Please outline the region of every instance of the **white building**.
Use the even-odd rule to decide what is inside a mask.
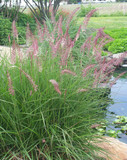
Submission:
[[[112,2],[116,2],[116,0],[82,0],[82,3],[101,3]]]

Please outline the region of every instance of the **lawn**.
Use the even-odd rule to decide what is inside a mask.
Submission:
[[[98,28],[105,27],[105,29],[114,29],[127,28],[127,17],[91,17],[91,18],[88,25],[89,28]],[[79,18],[78,23],[81,23],[84,19],[85,18]]]

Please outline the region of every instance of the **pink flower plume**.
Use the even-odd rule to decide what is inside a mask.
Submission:
[[[88,37],[81,47],[81,51],[84,52],[85,52],[85,49],[87,49],[89,54],[90,51],[92,46],[91,45],[92,36],[91,36],[89,37]]]
[[[81,24],[76,35],[74,41],[75,43],[77,41],[80,35],[82,25],[81,27]]]
[[[37,25],[38,35],[41,43],[43,40],[42,36],[43,37],[42,29],[41,25],[37,19],[36,17],[36,21]]]
[[[17,40],[18,38],[18,31],[17,30],[15,21],[13,21],[12,25],[12,29],[13,35]]]
[[[55,24],[55,20],[54,11],[52,4],[50,4],[50,5],[49,9],[50,7],[51,19],[52,23]]]
[[[11,64],[15,64],[16,62],[16,44],[14,39],[13,41],[12,47],[11,58]]]
[[[62,25],[62,21],[63,19],[62,14],[59,18],[58,25],[58,37],[60,37],[60,35],[63,35]]]
[[[84,78],[85,77],[88,71],[95,66],[95,64],[92,64],[88,65],[85,69],[84,68],[82,72],[84,73],[82,74]]]
[[[88,23],[91,17],[97,10],[98,9],[94,9],[90,11],[86,16],[84,22],[84,26],[86,30],[86,28]]]
[[[29,24],[27,22],[26,33],[26,42],[29,46],[30,44],[34,39],[34,36],[30,29]]]
[[[76,76],[76,73],[71,71],[67,69],[65,69],[61,71],[62,74],[66,74],[64,73],[70,74],[74,76]]]
[[[67,20],[66,28],[68,29],[69,26],[72,19],[75,14],[80,8],[80,7],[77,8],[73,10],[73,11],[69,16]]]
[[[52,79],[48,81],[51,82],[53,84],[54,88],[56,91],[57,92],[61,95],[61,91],[60,91],[58,83],[57,84],[56,80]]]
[[[9,34],[8,37],[9,43],[11,43],[11,39]]]
[[[8,83],[9,93],[12,95],[16,94],[15,93],[14,88],[13,90],[12,82],[9,72],[7,70],[7,75]]]
[[[34,56],[37,56],[38,52],[38,43],[37,39],[34,39],[32,46],[33,50]]]
[[[80,89],[79,88],[78,93],[83,92],[85,92],[89,90],[87,89],[82,89],[84,88]]]
[[[38,87],[30,76],[31,75],[29,75],[20,68],[20,69],[22,72],[26,77],[29,81],[33,87],[35,92],[37,91],[37,87]]]

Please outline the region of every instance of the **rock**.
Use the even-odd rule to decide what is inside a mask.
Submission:
[[[123,64],[123,65],[120,66],[126,68],[127,68],[127,64]]]
[[[106,153],[102,152],[104,153],[102,153],[98,155],[106,159],[107,160],[127,160],[127,144],[124,143],[119,141],[119,140],[114,138],[108,137],[104,137],[103,139],[105,140],[103,141],[102,142],[97,144],[98,147],[100,147],[106,151]]]
[[[118,54],[113,54],[113,58],[119,58],[125,53],[116,53]]]

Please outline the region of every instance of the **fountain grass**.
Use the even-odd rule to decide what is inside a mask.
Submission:
[[[38,21],[37,26],[38,36],[33,36],[29,29],[29,25],[27,28],[27,42],[32,45],[23,53],[20,50],[19,46],[13,40],[13,46],[11,55],[9,59],[5,57],[1,59],[0,71],[1,75],[0,92],[0,101],[1,105],[0,110],[0,154],[1,152],[0,159],[24,159],[32,160],[36,159],[55,160],[90,160],[100,159],[96,153],[103,151],[98,147],[95,144],[100,141],[100,136],[92,129],[91,125],[101,123],[105,116],[106,111],[106,107],[110,102],[109,98],[106,94],[108,90],[106,88],[102,89],[100,87],[101,83],[110,79],[108,75],[112,73],[114,63],[120,63],[121,61],[115,60],[107,61],[101,59],[100,44],[97,43],[99,38],[110,39],[103,32],[101,28],[93,41],[90,37],[79,47],[79,45],[73,56],[75,44],[83,33],[81,30],[82,25],[72,39],[69,33],[69,25],[77,9],[67,18],[66,25],[63,26],[62,16],[56,23],[54,17],[51,17],[51,21],[44,22],[42,29]],[[84,25],[86,26],[93,10],[86,18]],[[13,32],[17,33],[15,26]],[[14,34],[16,39],[18,34]],[[111,82],[112,86],[115,82]],[[77,56],[75,59],[75,53]]]

